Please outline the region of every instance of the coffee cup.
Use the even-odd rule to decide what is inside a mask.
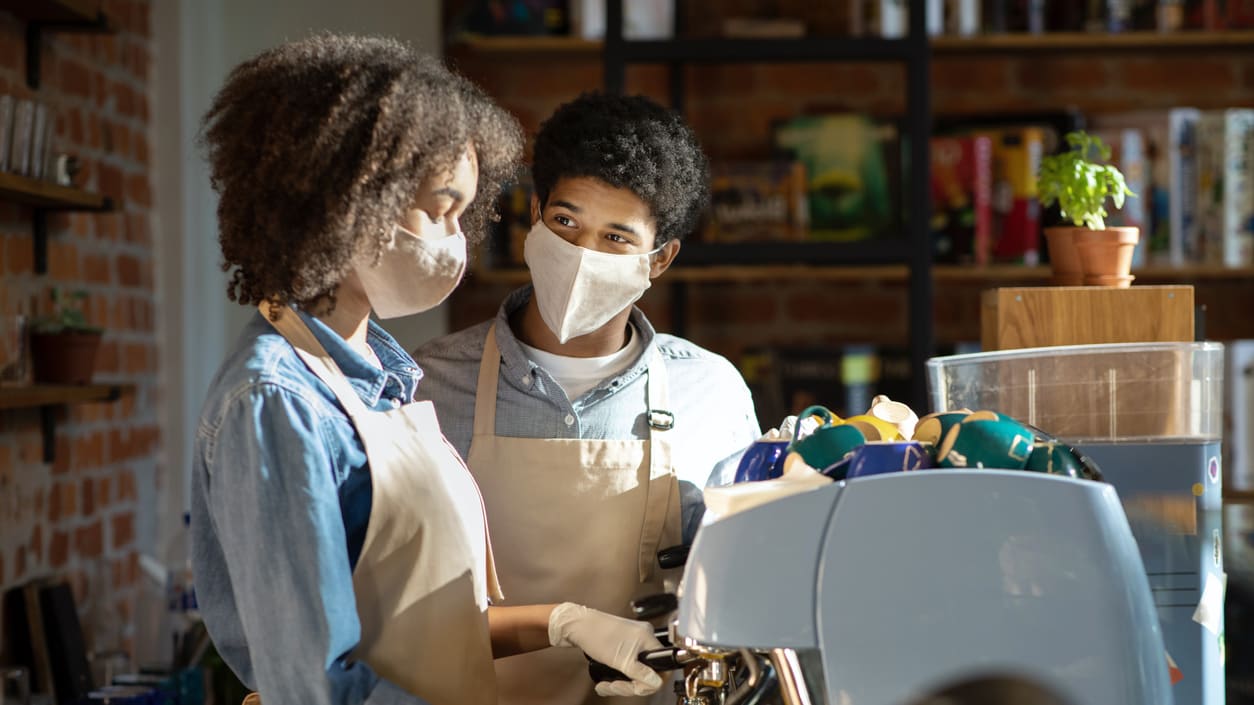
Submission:
[[[786,440],[759,440],[748,447],[742,456],[737,468],[734,479],[735,483],[759,481],[778,478],[783,474],[783,464],[790,442]]]
[[[866,437],[857,427],[848,424],[820,426],[808,436],[792,442],[790,450],[797,452],[808,466],[817,469],[826,468],[842,460],[850,451],[866,442]]]
[[[948,411],[929,414],[923,417],[916,426],[912,441],[914,440],[938,446],[942,440],[952,427],[959,423],[968,416],[970,412],[962,411]]]
[[[868,414],[876,418],[892,424],[897,428],[900,439],[911,439],[919,419],[913,410],[907,405],[901,402],[894,401],[885,396],[881,395],[874,398]]]
[[[855,449],[851,454],[849,467],[846,473],[848,479],[892,472],[913,471],[932,467],[932,458],[922,443],[915,441],[886,442],[882,441],[869,441]]]
[[[938,463],[941,467],[954,468],[981,468],[1023,470],[1034,448],[1034,434],[1018,422],[1002,420],[972,420],[952,426],[942,441],[938,453]]]
[[[895,441],[901,438],[898,428],[895,424],[881,419],[869,414],[862,414],[845,419],[844,423],[858,428],[868,441]]]
[[[1069,447],[1056,441],[1051,440],[1036,444],[1028,459],[1025,469],[1032,471],[1078,478],[1085,476],[1081,461]]]

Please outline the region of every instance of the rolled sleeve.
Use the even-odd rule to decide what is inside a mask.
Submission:
[[[275,384],[260,384],[247,389],[225,406],[209,471],[207,508],[224,557],[238,622],[242,629],[255,686],[264,702],[341,705],[361,703],[421,703],[417,698],[381,679],[364,663],[350,658],[362,635],[357,615],[343,520],[333,470],[333,455],[324,426],[325,404]]]

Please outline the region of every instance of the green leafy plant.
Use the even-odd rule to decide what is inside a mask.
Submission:
[[[87,324],[82,308],[87,298],[87,292],[79,290],[64,296],[55,286],[51,291],[53,314],[35,317],[31,322],[31,331],[40,334],[75,333],[101,333],[103,329]]]
[[[1105,229],[1104,219],[1108,214],[1105,208],[1106,199],[1110,198],[1116,208],[1122,208],[1126,196],[1136,196],[1127,186],[1123,175],[1115,166],[1108,164],[1111,154],[1110,148],[1098,138],[1083,131],[1074,131],[1065,136],[1069,150],[1042,158],[1037,182],[1038,196],[1042,205],[1049,206],[1058,203],[1062,216],[1076,226],[1099,230]]]

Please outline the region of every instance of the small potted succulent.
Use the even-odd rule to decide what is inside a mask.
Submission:
[[[91,382],[103,330],[87,324],[82,308],[88,294],[80,291],[65,296],[55,287],[51,291],[53,314],[35,318],[30,325],[30,342],[34,382],[46,384],[87,384]]]
[[[1123,175],[1114,165],[1108,164],[1111,154],[1110,149],[1098,138],[1080,130],[1065,135],[1068,150],[1042,158],[1037,184],[1040,203],[1047,207],[1057,203],[1063,218],[1070,223],[1059,227],[1046,227],[1045,233],[1056,284],[1067,286],[1086,285],[1128,287],[1134,277],[1129,274],[1132,257],[1139,235],[1137,227],[1106,227],[1104,220],[1108,214],[1104,206],[1109,198],[1117,209],[1122,207],[1126,196],[1136,196],[1127,186]]]

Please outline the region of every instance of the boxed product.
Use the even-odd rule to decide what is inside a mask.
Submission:
[[[1241,268],[1254,264],[1254,180],[1250,173],[1254,143],[1254,109],[1203,111],[1197,124],[1197,244],[1202,263]]]
[[[809,217],[805,167],[798,161],[718,162],[711,166],[711,201],[703,229],[703,239],[708,242],[730,243],[756,241],[804,241],[808,229]]]
[[[890,187],[890,159],[885,156],[897,147],[897,131],[894,125],[877,123],[861,113],[797,117],[779,126],[775,133],[776,145],[802,163],[808,180],[810,239],[827,241],[852,241],[870,239],[892,228],[900,216],[893,204],[896,199]]]
[[[986,136],[932,137],[930,153],[932,212],[930,222],[936,262],[988,264],[992,234],[991,188],[992,184],[992,140]]]

